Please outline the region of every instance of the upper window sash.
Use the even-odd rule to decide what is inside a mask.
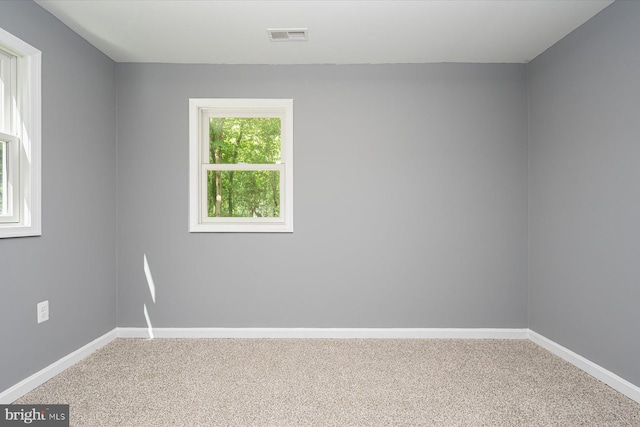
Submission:
[[[15,135],[15,118],[18,107],[17,86],[17,60],[16,56],[0,48],[0,132]]]
[[[214,108],[204,108],[200,109],[200,126],[200,164],[210,164],[209,153],[209,119],[214,118],[276,118],[280,119],[280,159],[277,163],[286,163],[287,155],[287,148],[286,139],[292,134],[288,134],[288,123],[286,111],[279,111],[275,110],[272,104],[268,102],[268,107],[259,108],[251,107],[242,108],[234,107],[226,109],[222,107]],[[272,100],[256,100],[258,101],[274,101]],[[226,100],[229,101],[239,101],[237,100]]]

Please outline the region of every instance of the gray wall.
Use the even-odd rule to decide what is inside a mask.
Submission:
[[[142,310],[146,304],[155,327],[529,327],[639,385],[640,341],[637,337],[640,266],[637,257],[640,234],[639,162],[640,72],[640,3],[618,1],[528,65],[214,66],[115,64],[31,1],[0,1],[0,26],[43,51],[43,237],[0,240],[0,391],[14,384],[117,326],[146,326]],[[295,234],[191,234],[187,232],[187,101],[189,97],[254,97],[295,99]],[[151,301],[143,271],[143,255],[147,255],[157,290],[157,303]],[[51,321],[36,325],[35,303],[47,299],[51,302]]]
[[[617,1],[612,5],[529,64],[530,128],[530,225],[529,325],[532,329],[640,386],[640,308],[640,2]]]
[[[118,326],[146,326],[142,309],[146,303],[154,327],[526,327],[527,211],[527,111],[525,66],[456,64],[360,66],[230,66],[117,64],[118,134]],[[189,97],[293,98],[295,123],[294,234],[188,234],[188,101]],[[143,270],[143,257],[146,253],[155,283],[158,302],[152,303]]]
[[[42,51],[42,190],[43,236],[0,240],[0,391],[4,390],[110,330],[116,326],[115,273],[115,73],[114,63],[32,1],[0,1],[0,26]],[[50,301],[50,321],[36,324],[36,304],[44,300]]]

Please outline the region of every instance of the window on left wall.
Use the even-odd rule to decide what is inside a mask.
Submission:
[[[0,28],[0,238],[31,236],[41,235],[41,72],[41,52],[13,35]]]

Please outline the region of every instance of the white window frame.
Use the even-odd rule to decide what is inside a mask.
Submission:
[[[191,98],[189,104],[189,232],[293,232],[293,99],[243,99]],[[207,216],[207,173],[211,170],[280,170],[280,193],[281,199],[280,218],[238,218],[220,217],[212,218]],[[281,119],[281,162],[276,164],[209,164],[209,121],[210,117],[276,117]]]
[[[4,215],[0,214],[0,238],[35,236],[41,235],[41,52],[25,42],[0,28],[0,48],[5,55],[11,57],[12,83],[2,83],[10,86],[11,95],[7,98],[6,92],[0,93],[1,99],[5,106],[3,117],[0,123],[0,139],[6,148],[7,170],[7,186],[5,199],[8,203],[8,212]]]

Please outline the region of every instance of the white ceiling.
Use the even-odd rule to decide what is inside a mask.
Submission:
[[[322,64],[471,62],[476,63],[522,63],[531,60],[614,1],[612,0],[383,0],[292,0],[286,1],[150,0],[37,0],[38,3],[99,49],[117,62],[192,63],[227,64]],[[266,28],[308,28],[309,42],[269,42]]]

